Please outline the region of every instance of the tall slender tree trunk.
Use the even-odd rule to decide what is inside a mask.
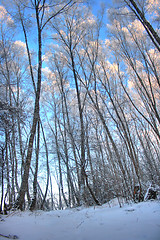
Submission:
[[[78,104],[79,113],[80,121],[80,137],[81,155],[80,164],[81,170],[80,187],[80,200],[82,206],[86,201],[85,196],[85,178],[86,180],[85,165],[85,132],[83,116],[83,110],[80,95],[78,83],[78,79],[77,78],[75,66],[73,53],[71,49],[70,48],[70,53],[72,69],[74,77],[75,85],[76,85],[76,89]]]
[[[2,212],[2,208],[3,210],[2,205],[3,207],[4,193],[4,161],[5,163],[4,154],[4,148],[2,148],[1,151],[1,158],[2,156],[1,161],[1,187],[2,185],[1,192],[1,196],[0,211],[0,215]]]
[[[33,144],[36,131],[37,124],[39,117],[39,105],[41,86],[41,82],[42,62],[42,35],[41,37],[42,32],[40,28],[39,17],[39,10],[37,5],[36,8],[36,18],[37,22],[38,38],[38,76],[36,93],[34,109],[34,113],[33,117],[32,126],[30,134],[28,147],[27,152],[26,160],[24,168],[24,172],[23,174],[22,181],[18,197],[15,204],[15,207],[21,209],[22,211],[24,207],[25,197],[25,193],[26,193],[28,189],[28,185],[29,173],[32,155],[33,149]]]
[[[37,130],[37,139],[36,154],[36,163],[34,176],[33,187],[33,197],[32,202],[30,208],[30,210],[34,210],[36,209],[37,197],[37,185],[38,169],[38,164],[39,156],[40,140],[40,120],[38,121]]]
[[[50,170],[49,165],[48,149],[48,148],[46,140],[44,131],[43,126],[41,120],[40,123],[42,131],[43,138],[45,147],[46,157],[47,172],[47,179],[46,188],[43,200],[41,205],[41,209],[45,208],[44,207],[44,203],[45,203],[48,191],[49,183]]]

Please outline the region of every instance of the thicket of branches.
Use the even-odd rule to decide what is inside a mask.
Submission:
[[[84,205],[100,205],[115,197],[129,201],[141,200],[149,184],[158,186],[160,182],[160,54],[159,22],[160,20],[157,0],[153,6],[152,1],[146,0],[134,1],[130,0],[114,1],[115,7],[99,13],[99,16],[94,16],[86,3],[78,1],[14,0],[4,2],[0,9],[0,144],[0,174],[1,194],[0,211],[7,208],[20,209],[60,209]],[[135,199],[134,187],[138,185],[140,199]],[[108,23],[104,22],[106,11],[108,18]]]

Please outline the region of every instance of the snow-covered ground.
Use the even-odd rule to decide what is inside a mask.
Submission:
[[[120,207],[106,204],[100,207],[81,208],[71,209],[61,211],[41,212],[43,211],[29,212],[15,212],[7,216],[1,216],[0,227],[0,234],[3,234],[7,236],[12,235],[17,235],[22,240],[145,240],[160,240],[160,202],[156,201],[149,201],[136,204],[125,205],[121,209]],[[8,238],[0,237],[0,239],[6,239]]]

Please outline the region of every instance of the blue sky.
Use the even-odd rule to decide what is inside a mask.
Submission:
[[[105,1],[97,0],[93,0],[92,2],[91,0],[91,5],[93,9],[93,13],[96,15],[99,10],[100,10],[102,5],[104,4],[106,7],[107,8],[112,7],[112,0],[103,0]]]

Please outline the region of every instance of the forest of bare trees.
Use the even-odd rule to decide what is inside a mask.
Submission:
[[[160,42],[159,31],[160,21],[158,0],[115,0],[111,6],[104,9],[104,4],[95,17],[89,3],[85,1],[63,0],[8,0],[1,1],[0,10],[0,187],[0,212],[10,209],[32,210],[39,209],[46,210],[61,209],[85,205],[101,205],[116,197],[117,197],[121,206],[121,197],[127,201],[142,201],[148,186],[160,187]],[[134,189],[138,186],[138,197],[136,196]]]

